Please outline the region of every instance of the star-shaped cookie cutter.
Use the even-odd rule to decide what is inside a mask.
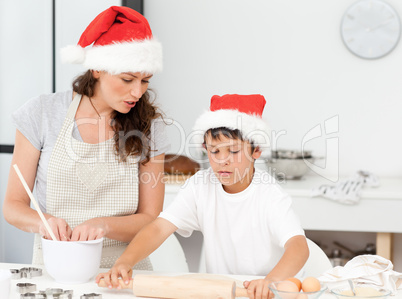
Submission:
[[[17,269],[10,269],[10,271],[12,275],[11,279],[18,279],[25,278],[30,279],[33,277],[43,276],[42,275],[42,269],[33,267],[23,267],[25,268]]]

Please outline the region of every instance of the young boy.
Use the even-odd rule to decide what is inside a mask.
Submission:
[[[211,168],[205,170],[201,170],[188,180],[185,187],[181,190],[172,204],[154,221],[145,227],[137,234],[128,247],[109,272],[101,274],[97,277],[97,283],[102,277],[111,288],[119,285],[117,280],[120,276],[127,284],[132,272],[132,267],[159,247],[169,235],[176,231],[184,237],[190,236],[194,230],[202,231],[204,236],[206,268],[209,273],[265,276],[265,278],[244,283],[250,298],[268,298],[268,282],[283,280],[297,274],[306,262],[309,254],[304,232],[291,207],[291,199],[282,190],[268,173],[254,168],[254,161],[260,157],[262,149],[269,144],[268,127],[261,117],[266,102],[262,95],[225,95],[212,97],[210,110],[199,117],[194,127],[195,133],[201,133],[194,139],[206,149]]]

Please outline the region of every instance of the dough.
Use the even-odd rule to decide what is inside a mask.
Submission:
[[[377,290],[371,287],[357,287],[355,288],[356,296],[369,296],[367,297],[374,296],[382,296],[383,294]],[[341,295],[349,296],[353,296],[353,294],[351,290],[347,290],[342,292],[341,291]]]

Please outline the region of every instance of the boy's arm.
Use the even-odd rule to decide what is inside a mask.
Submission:
[[[266,277],[267,280],[272,281],[277,281],[286,279],[295,275],[300,271],[306,262],[309,256],[309,251],[306,239],[303,235],[299,235],[291,238],[287,241],[284,247],[285,251],[282,257],[277,264],[272,270]]]
[[[303,235],[291,237],[285,244],[285,251],[282,257],[269,274],[263,279],[259,279],[251,281],[245,281],[244,286],[247,290],[249,298],[271,298],[270,292],[268,286],[269,283],[273,281],[279,281],[284,280],[297,274],[304,265],[307,260],[309,255],[309,251],[306,239]]]
[[[173,224],[165,219],[161,218],[158,218],[147,225],[137,233],[124,252],[116,261],[113,267],[106,273],[99,274],[96,279],[97,284],[102,278],[109,288],[118,287],[120,286],[118,280],[120,276],[127,285],[132,274],[132,267],[137,263],[148,256],[162,244],[171,234],[177,230],[177,227]]]

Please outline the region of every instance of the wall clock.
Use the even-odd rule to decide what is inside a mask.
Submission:
[[[396,46],[400,38],[401,30],[400,20],[397,12],[387,3],[381,0],[360,0],[351,5],[346,11],[341,22],[341,33],[342,39],[347,48],[354,54],[362,58],[369,59],[374,59],[382,57],[390,53]]]

